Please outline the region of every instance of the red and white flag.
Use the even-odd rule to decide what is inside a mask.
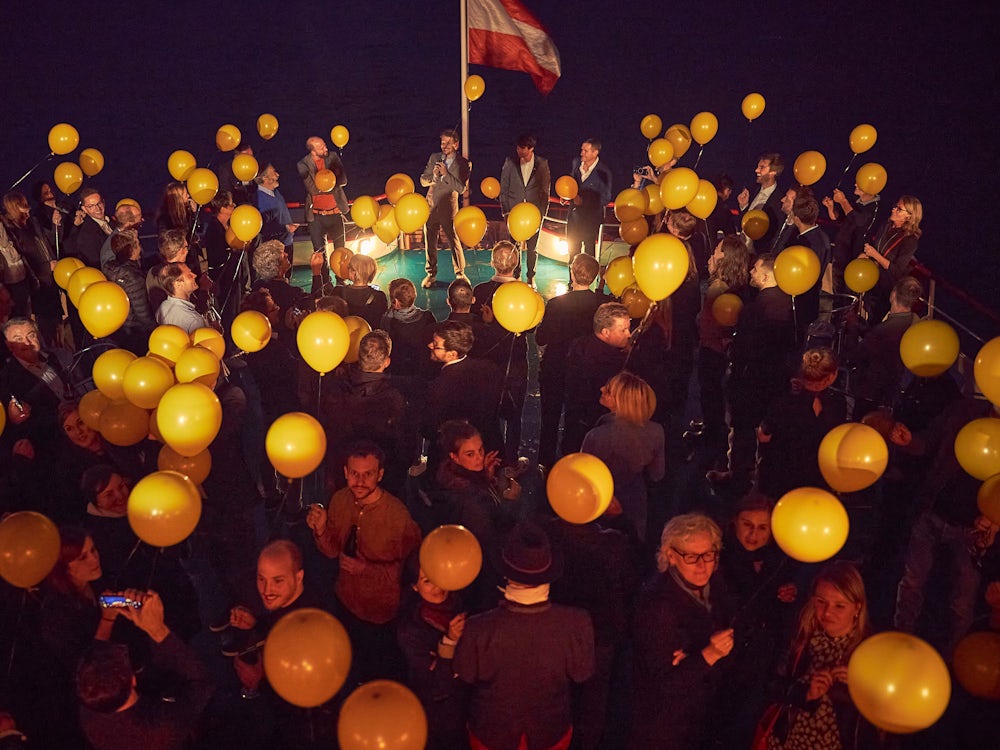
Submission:
[[[510,70],[526,72],[531,76],[537,88],[544,94],[550,93],[561,73],[559,53],[551,38],[538,20],[517,0],[468,0],[468,39],[470,63]]]

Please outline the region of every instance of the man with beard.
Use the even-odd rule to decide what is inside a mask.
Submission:
[[[438,261],[437,254],[439,229],[443,228],[451,249],[455,278],[466,279],[463,248],[455,232],[453,221],[459,206],[459,196],[466,190],[471,172],[471,163],[459,153],[460,137],[455,130],[444,130],[440,136],[440,150],[430,156],[421,177],[421,185],[428,188],[427,199],[430,206],[430,213],[426,223],[426,276],[422,283],[423,288],[431,288],[436,281]]]

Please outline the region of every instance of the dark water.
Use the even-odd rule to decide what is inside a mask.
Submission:
[[[984,3],[963,8],[902,3],[769,3],[565,2],[526,0],[550,30],[562,54],[563,76],[549,97],[541,97],[524,74],[481,68],[487,92],[472,108],[470,144],[475,186],[484,176],[496,175],[516,133],[530,128],[539,135],[538,153],[551,159],[553,178],[567,171],[583,137],[599,137],[619,190],[627,185],[631,166],[642,162],[646,143],[637,126],[643,114],[658,113],[668,125],[708,109],[720,118],[719,134],[706,148],[699,172],[706,177],[725,169],[742,185],[751,183],[757,153],[778,149],[790,163],[805,149],[819,149],[828,159],[827,174],[816,187],[820,196],[830,193],[849,160],[848,133],[862,121],[877,126],[877,145],[855,163],[878,160],[888,171],[887,201],[909,192],[925,202],[925,233],[917,256],[933,269],[965,286],[995,308],[1000,300],[992,172],[997,160],[996,11]],[[150,211],[167,176],[166,158],[173,149],[187,148],[205,165],[213,157],[215,128],[232,121],[283,171],[282,193],[292,201],[304,193],[293,169],[310,134],[325,136],[340,122],[352,131],[344,156],[350,179],[349,196],[380,192],[391,172],[419,173],[441,129],[459,123],[459,6],[455,0],[410,3],[373,0],[364,2],[286,3],[213,3],[40,5],[8,12],[0,55],[5,64],[0,177],[4,188],[47,152],[46,135],[52,124],[66,120],[80,129],[82,146],[102,149],[108,165],[94,181],[111,201],[134,195]],[[749,91],[763,92],[768,104],[762,117],[749,125],[739,112],[740,100]],[[256,116],[266,111],[279,117],[280,133],[264,145],[255,133]],[[691,167],[693,152],[680,163]]]

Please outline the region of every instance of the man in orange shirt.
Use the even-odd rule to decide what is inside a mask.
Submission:
[[[344,217],[349,211],[348,201],[343,188],[348,182],[341,159],[336,154],[330,153],[325,142],[317,136],[312,136],[305,142],[309,153],[297,163],[297,170],[304,183],[307,195],[305,217],[309,225],[310,235],[315,253],[323,251],[327,240],[336,248],[345,246],[345,228]],[[337,180],[332,188],[326,191],[320,191],[315,182],[316,173],[324,169],[330,170]]]

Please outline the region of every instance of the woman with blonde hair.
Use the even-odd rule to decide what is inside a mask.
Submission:
[[[347,302],[349,315],[360,317],[367,321],[373,330],[379,327],[382,317],[388,310],[388,302],[385,293],[370,284],[377,274],[378,268],[375,259],[361,253],[356,253],[351,258],[348,265],[348,275],[351,285],[336,286],[333,290],[333,295],[341,297]]]
[[[609,410],[585,436],[581,448],[582,452],[589,453],[601,459],[607,465],[613,476],[616,497],[639,539],[645,539],[647,520],[647,483],[661,480],[665,474],[665,455],[664,432],[661,424],[651,421],[656,408],[656,395],[645,380],[629,372],[621,372],[611,378],[601,389],[600,403]]]
[[[915,255],[921,234],[922,204],[918,198],[908,195],[902,195],[893,206],[888,221],[881,227],[870,242],[865,244],[859,258],[869,258],[878,265],[879,278],[875,288],[866,294],[865,301],[869,322],[873,325],[881,321],[890,308],[889,296],[895,283],[908,274],[911,263]]]
[[[845,561],[837,561],[826,566],[816,577],[809,599],[801,611],[786,667],[781,671],[780,696],[762,720],[756,746],[773,750],[852,750],[877,746],[874,728],[862,719],[855,708],[847,690],[847,665],[853,651],[870,633],[869,616],[864,583],[856,567]]]

